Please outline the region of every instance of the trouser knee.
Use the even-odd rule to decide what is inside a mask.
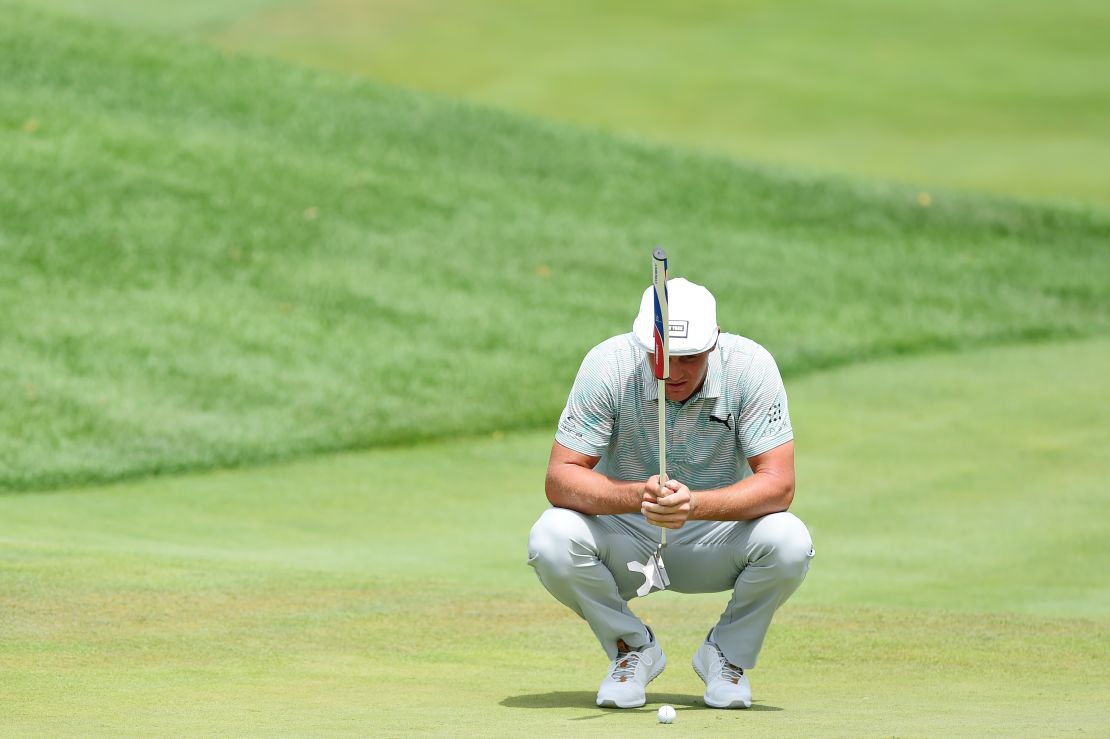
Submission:
[[[567,577],[572,573],[574,566],[573,550],[582,548],[592,538],[582,514],[564,508],[550,508],[542,514],[530,531],[528,546],[528,564],[545,577]]]
[[[767,516],[760,520],[753,535],[754,551],[754,559],[763,565],[773,566],[778,575],[785,579],[803,578],[807,572],[814,552],[810,534],[804,523],[788,511]]]

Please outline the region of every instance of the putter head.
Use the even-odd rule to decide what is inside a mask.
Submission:
[[[657,549],[654,553],[649,556],[646,563],[632,562],[627,563],[627,568],[633,572],[638,572],[644,575],[645,581],[636,592],[637,596],[642,597],[648,594],[654,589],[665,590],[669,585],[670,581],[663,564],[661,552]]]
[[[669,576],[664,565],[662,554],[662,549],[664,545],[662,543],[653,556],[656,563],[656,567],[662,583],[662,589],[666,589],[670,584]]]

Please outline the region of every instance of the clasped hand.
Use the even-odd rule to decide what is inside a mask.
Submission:
[[[661,489],[658,475],[654,475],[645,482],[641,510],[648,522],[654,525],[671,529],[681,528],[691,516],[694,508],[694,493],[685,485],[673,479],[668,479]]]

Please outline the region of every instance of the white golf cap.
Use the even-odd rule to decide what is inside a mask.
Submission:
[[[715,298],[706,288],[681,278],[667,280],[668,311],[669,315],[669,349],[672,356],[692,355],[707,351],[713,347],[719,331],[717,322]],[[644,350],[650,353],[654,352],[654,286],[649,286],[643,294],[640,308],[633,325],[633,333],[636,340]]]

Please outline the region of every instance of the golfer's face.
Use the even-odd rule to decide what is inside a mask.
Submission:
[[[681,356],[670,356],[670,375],[666,382],[666,396],[669,401],[683,402],[693,395],[702,385],[706,377],[710,350],[697,355]],[[649,361],[653,358],[649,354]]]

